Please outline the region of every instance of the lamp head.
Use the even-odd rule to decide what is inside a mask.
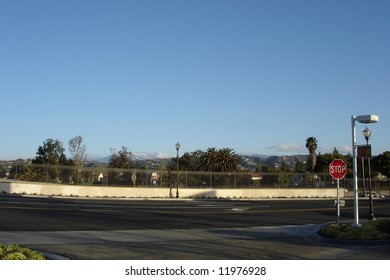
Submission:
[[[367,126],[363,131],[363,134],[368,144],[369,139],[371,135],[371,132],[368,128]]]
[[[366,124],[370,123],[374,123],[379,121],[379,117],[376,115],[361,115],[363,116],[358,116],[355,118],[358,122]]]

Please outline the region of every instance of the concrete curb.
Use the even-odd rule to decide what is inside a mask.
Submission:
[[[48,252],[36,251],[43,255],[46,259],[47,260],[70,260],[70,259],[64,256],[59,255],[50,253]]]
[[[327,222],[329,223],[321,224],[311,230],[304,238],[308,240],[312,240],[321,243],[337,245],[359,246],[379,246],[390,245],[390,239],[372,240],[358,240],[336,239],[323,237],[318,234],[318,231],[323,227],[329,224],[333,224],[336,222]],[[342,223],[352,223],[352,221],[345,221]]]

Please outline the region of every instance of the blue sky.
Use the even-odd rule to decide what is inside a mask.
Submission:
[[[274,155],[306,154],[305,141],[311,135],[318,139],[318,152],[331,152],[335,146],[343,153],[351,151],[351,115],[378,114],[381,121],[371,125],[373,153],[378,154],[390,149],[390,1],[330,0],[325,1],[307,0],[286,1],[278,0],[165,0],[46,1],[0,0],[0,158],[5,159],[34,157],[38,147],[48,138],[59,139],[67,149],[69,140],[78,135],[83,136],[89,156],[104,156],[110,154],[110,148],[120,149],[123,145],[133,152],[159,152],[174,155],[176,141],[181,144],[181,153],[214,147],[231,147],[238,153],[254,153]],[[357,143],[365,143],[361,131],[366,127],[360,123],[357,127]]]

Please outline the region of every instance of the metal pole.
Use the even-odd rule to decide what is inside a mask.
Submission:
[[[340,216],[340,206],[339,191],[339,179],[337,179],[337,217],[336,222],[337,220],[337,226],[339,226]]]
[[[177,155],[176,160],[177,158],[176,166],[176,170],[177,168],[176,173],[176,198],[179,198],[179,147],[177,143],[176,145]]]
[[[363,193],[363,197],[365,197],[365,176],[364,157],[361,158],[362,164],[362,185]]]
[[[169,193],[169,197],[171,198],[173,197],[172,193],[172,189],[171,178],[170,170],[168,170],[168,179]]]
[[[375,213],[374,215],[373,203],[372,194],[371,181],[371,177],[370,162],[371,158],[368,158],[368,163],[369,175],[369,185],[368,183],[369,189],[369,220],[376,220]]]
[[[354,222],[352,226],[355,227],[360,227],[359,223],[358,196],[358,192],[357,169],[356,145],[356,131],[355,124],[356,118],[355,116],[351,116],[352,136],[352,147],[353,153],[352,157],[353,169],[353,181],[354,201]]]

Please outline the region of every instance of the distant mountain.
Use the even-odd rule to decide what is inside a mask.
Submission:
[[[140,153],[134,152],[132,155],[134,160],[142,160],[159,159],[163,159],[172,158],[173,156],[167,154],[161,153],[146,153],[138,152]]]
[[[88,158],[88,161],[93,161],[103,163],[108,163],[111,157],[111,154],[110,156],[93,158],[92,160],[92,158]]]
[[[238,156],[242,157],[246,157],[246,156],[258,158],[265,159],[270,157],[269,155],[265,155],[254,153],[247,153],[243,154],[238,154]]]
[[[243,169],[250,170],[255,170],[260,165],[276,166],[280,166],[283,164],[287,165],[290,169],[294,170],[296,163],[300,161],[305,162],[307,158],[307,155],[276,156],[271,156],[256,154],[239,154],[239,164]],[[139,162],[147,161],[149,166],[156,164],[166,164],[166,160],[175,157],[170,155],[162,153],[132,152],[132,160]],[[93,160],[94,162],[107,163],[110,161],[111,155],[108,156],[97,158]]]
[[[153,160],[168,159],[174,157],[163,153],[156,153],[136,152],[132,152],[132,159],[136,161],[149,160]],[[110,161],[111,157],[111,155],[109,155],[109,156],[97,158],[96,157],[93,161],[104,163],[108,163]]]
[[[255,170],[261,165],[265,165],[279,167],[283,164],[287,165],[291,170],[294,170],[297,162],[306,162],[308,155],[275,156],[271,156],[256,154],[238,154],[239,158],[239,165],[242,169],[247,170]],[[171,159],[175,157],[167,154],[161,153],[134,152],[132,155],[132,160],[134,160],[137,167],[146,167],[150,169],[159,166],[165,166],[170,165]],[[100,157],[96,156],[88,158],[88,166],[93,166],[100,165],[105,166],[111,160],[111,155],[104,157]],[[30,162],[30,160],[17,159],[19,160],[8,161],[0,160],[0,164],[3,165],[9,164],[10,165],[16,162]]]
[[[265,165],[279,167],[284,164],[290,168],[290,169],[294,170],[297,162],[305,162],[307,158],[307,155],[303,155],[281,156],[267,156],[254,154],[252,155],[239,155],[240,161],[240,166],[244,169],[251,170],[255,170],[260,165]]]

